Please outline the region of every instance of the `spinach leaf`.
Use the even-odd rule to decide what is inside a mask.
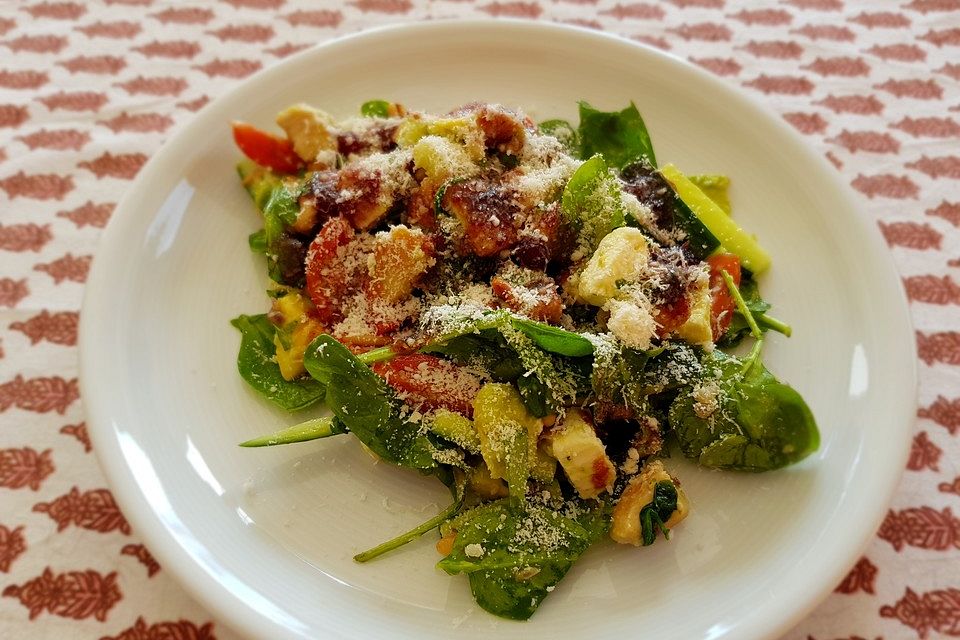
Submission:
[[[550,414],[549,397],[549,390],[543,382],[537,377],[533,375],[521,375],[515,379],[523,403],[526,409],[533,415],[539,418],[542,418]]]
[[[427,471],[437,470],[438,466],[432,455],[436,448],[425,434],[420,433],[419,424],[406,421],[399,412],[401,404],[389,386],[344,346],[328,335],[320,335],[311,343],[305,353],[304,364],[310,375],[326,387],[326,404],[341,422],[371,450],[383,459],[396,465]]]
[[[580,151],[580,141],[578,132],[572,126],[569,122],[559,119],[553,119],[542,122],[538,125],[539,131],[543,134],[555,137],[563,146],[567,153],[575,157],[579,157]]]
[[[594,349],[593,344],[590,340],[577,333],[569,331],[540,322],[518,318],[512,318],[512,326],[527,335],[543,350],[560,355],[575,357],[592,355]]]
[[[383,100],[371,100],[362,104],[360,110],[362,116],[367,117],[389,118],[390,102]]]
[[[303,442],[333,436],[349,432],[342,423],[334,417],[327,416],[312,419],[280,430],[270,434],[242,442],[239,446],[244,447],[255,447],[272,446]]]
[[[620,168],[645,157],[651,165],[656,166],[656,158],[648,130],[636,106],[632,103],[620,112],[601,112],[584,101],[579,101],[580,122],[578,132],[581,146],[580,157],[587,158],[600,153],[610,165]]]
[[[626,217],[619,180],[609,169],[602,155],[593,155],[574,172],[564,189],[561,199],[561,209],[567,221],[577,232],[581,242],[586,244],[591,254],[601,240],[614,229],[623,226],[626,222]]]
[[[639,517],[641,525],[641,537],[643,546],[649,546],[654,542],[658,533],[662,533],[665,538],[669,539],[669,530],[665,525],[677,507],[678,492],[674,484],[668,481],[660,481],[655,486],[653,500],[641,510]]]
[[[250,316],[242,315],[232,320],[231,324],[241,332],[241,341],[237,361],[238,369],[241,376],[253,389],[280,407],[288,411],[294,411],[306,408],[323,399],[324,395],[323,385],[308,377],[299,378],[292,381],[284,379],[275,360],[275,350],[274,337],[277,329],[268,319],[265,314]]]
[[[514,381],[523,374],[525,370],[516,353],[506,345],[499,331],[488,329],[451,338],[443,342],[431,342],[420,350],[425,353],[435,353],[443,355],[458,364],[468,366],[475,365],[489,372],[494,381],[501,382]]]
[[[546,505],[529,503],[518,511],[511,508],[508,501],[503,500],[478,507],[461,515],[454,524],[457,534],[452,553],[438,563],[438,567],[450,574],[467,573],[474,598],[482,608],[496,615],[517,620],[527,620],[586,549],[602,535],[606,528],[606,521],[601,508],[581,504],[582,514],[578,517],[563,513]]]
[[[509,325],[500,329],[507,343],[516,353],[526,371],[525,376],[537,378],[543,387],[536,392],[545,395],[545,403],[550,412],[559,413],[564,407],[574,403],[583,384],[581,371],[572,362],[541,350],[532,338]]]
[[[645,375],[647,364],[651,358],[659,354],[663,349],[657,349],[646,352],[627,348],[618,343],[610,343],[596,353],[591,374],[591,387],[598,400],[609,404],[627,406],[637,415],[646,414],[648,389],[645,383]]]
[[[759,293],[759,289],[755,280],[749,277],[743,279],[738,287],[747,307],[755,319],[772,307],[762,299]],[[740,343],[751,331],[747,320],[739,309],[735,309],[729,326],[717,345],[723,347],[731,347]],[[764,331],[764,326],[758,321],[760,328]]]
[[[815,420],[809,408],[798,392],[776,379],[758,359],[759,349],[755,348],[753,354],[744,360],[715,351],[704,360],[708,373],[697,389],[694,385],[681,390],[669,408],[669,420],[684,455],[698,460],[702,466],[756,472],[779,468],[800,461],[819,447],[819,434]]]
[[[577,357],[591,355],[593,351],[593,343],[583,335],[544,323],[513,315],[503,310],[496,311],[492,310],[475,317],[466,315],[452,320],[449,316],[444,319],[447,327],[444,332],[431,340],[422,350],[427,351],[439,351],[453,339],[473,335],[479,335],[488,330],[510,327],[525,334],[545,351],[565,356]]]

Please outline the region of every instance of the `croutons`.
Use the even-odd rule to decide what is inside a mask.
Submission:
[[[433,242],[420,230],[400,225],[391,228],[389,232],[377,233],[372,253],[368,262],[369,279],[367,289],[371,296],[378,298],[388,304],[394,304],[409,297],[421,276],[435,263]]]
[[[516,225],[519,209],[509,189],[502,185],[479,180],[472,180],[465,182],[450,184],[445,190],[442,202],[444,208],[455,216],[463,226],[465,231],[466,249],[477,256],[484,257],[492,256],[513,246],[518,241],[518,232]]]
[[[336,150],[337,146],[336,137],[329,132],[333,122],[331,117],[323,111],[305,104],[296,104],[280,112],[277,117],[276,122],[285,131],[293,146],[295,153],[306,162],[314,162],[322,150]]]

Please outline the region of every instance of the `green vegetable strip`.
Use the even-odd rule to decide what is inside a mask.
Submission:
[[[387,346],[374,349],[362,354],[357,355],[357,359],[363,363],[368,365],[382,361],[389,360],[398,355],[396,351],[394,351],[392,347]]]
[[[413,529],[379,545],[354,556],[355,561],[362,563],[372,560],[379,556],[396,549],[414,540],[433,529],[437,528],[444,522],[456,514],[462,504],[462,499],[456,501],[436,516]]]
[[[681,199],[707,228],[720,242],[725,249],[739,256],[743,264],[756,275],[770,267],[771,258],[760,246],[755,238],[741,228],[714,202],[672,164],[667,164],[660,169],[661,173],[672,185]]]
[[[778,332],[790,338],[792,334],[792,327],[780,320],[763,313],[758,316],[758,321],[768,328]]]
[[[240,443],[241,447],[256,447],[271,446],[302,442],[328,437],[346,432],[336,427],[332,417],[320,417],[300,423],[278,431],[272,434],[259,437]]]
[[[739,311],[742,314],[751,330],[751,335],[758,340],[762,338],[762,333],[757,323],[740,292],[731,275],[725,270],[721,270],[721,274],[732,297],[733,297]]]

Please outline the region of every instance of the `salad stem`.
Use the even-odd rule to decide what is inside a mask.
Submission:
[[[764,313],[759,315],[757,319],[762,324],[770,329],[779,332],[789,338],[792,334],[792,327],[779,319],[775,318]]]
[[[366,365],[381,361],[389,360],[398,355],[391,346],[385,346],[358,355],[357,358]]]
[[[381,555],[398,548],[412,541],[433,529],[438,527],[458,511],[461,501],[457,500],[438,515],[425,522],[413,529],[379,545],[354,556],[355,561],[362,563],[372,560]]]
[[[280,445],[307,441],[336,435],[344,431],[333,429],[333,417],[319,417],[294,425],[271,434],[259,437],[240,443],[241,447],[259,447]]]
[[[752,313],[748,307],[732,277],[726,270],[721,270],[721,274],[731,295],[734,299],[736,306],[747,322],[753,337],[759,340],[762,338],[762,333]]]

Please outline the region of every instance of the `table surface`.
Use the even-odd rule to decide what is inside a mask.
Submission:
[[[235,637],[189,597],[149,554],[114,503],[89,444],[77,379],[77,321],[86,275],[102,230],[120,196],[152,153],[200,108],[251,73],[315,43],[372,26],[431,18],[503,16],[555,21],[611,31],[684,57],[740,86],[774,108],[828,158],[861,197],[862,210],[880,226],[910,299],[920,360],[919,410],[909,464],[880,532],[836,591],[786,637],[799,640],[960,637],[960,144],[960,0],[788,0],[763,4],[741,0],[551,0],[353,0],[349,2],[294,0],[223,0],[219,2],[0,0],[0,602],[0,638],[222,639]]]

